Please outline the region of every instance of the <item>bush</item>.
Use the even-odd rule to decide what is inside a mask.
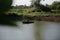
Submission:
[[[60,10],[52,10],[53,13],[60,13]]]

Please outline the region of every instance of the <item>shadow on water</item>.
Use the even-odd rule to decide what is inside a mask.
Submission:
[[[16,21],[17,23],[17,19],[18,20],[16,16],[12,14],[12,15],[0,14],[0,25],[6,25],[13,26],[17,26]]]
[[[21,23],[26,24],[35,23],[29,19],[28,18],[24,20],[23,17],[23,15],[18,15],[14,13],[5,14],[3,13],[1,14],[0,15],[0,25],[8,25],[13,26],[17,26],[16,22],[19,21],[25,20]]]

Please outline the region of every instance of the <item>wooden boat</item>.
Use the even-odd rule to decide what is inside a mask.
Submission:
[[[32,21],[27,20],[28,21],[23,21],[23,24],[26,24],[35,23]]]

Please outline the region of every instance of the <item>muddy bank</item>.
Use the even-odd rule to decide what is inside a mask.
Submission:
[[[37,16],[35,19],[38,21],[47,21],[56,22],[60,22],[60,16]]]
[[[42,21],[47,21],[56,22],[60,22],[60,16],[24,16],[24,18],[22,19],[31,20]]]

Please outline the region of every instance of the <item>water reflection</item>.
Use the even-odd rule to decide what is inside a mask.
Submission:
[[[59,40],[60,39],[59,36],[60,35],[59,32],[60,25],[57,25],[60,23],[50,22],[46,22],[44,23],[43,21],[43,25],[42,23],[40,30],[41,28],[42,34],[41,32],[42,38],[42,40]]]
[[[33,33],[33,26],[34,28],[33,24],[27,24],[29,25],[25,24],[20,23],[22,22],[17,22],[18,26],[17,28],[15,27],[7,27],[9,26],[0,27],[0,33],[1,37],[0,35],[1,40],[34,40]]]
[[[35,38],[39,36],[35,35],[35,32],[37,32],[35,29],[35,27],[39,27],[37,28],[38,30],[38,32],[40,36],[38,37],[42,40],[59,40],[60,30],[59,32],[60,23],[50,22],[37,22],[30,24],[23,24],[23,23],[18,21],[17,23],[18,27],[6,26],[2,25],[4,26],[0,25],[0,40],[38,40]]]
[[[13,13],[8,15],[9,14],[5,14],[3,13],[1,14],[0,15],[0,25],[8,25],[13,26],[17,26],[16,23],[17,19],[18,21],[20,17],[17,15]]]

